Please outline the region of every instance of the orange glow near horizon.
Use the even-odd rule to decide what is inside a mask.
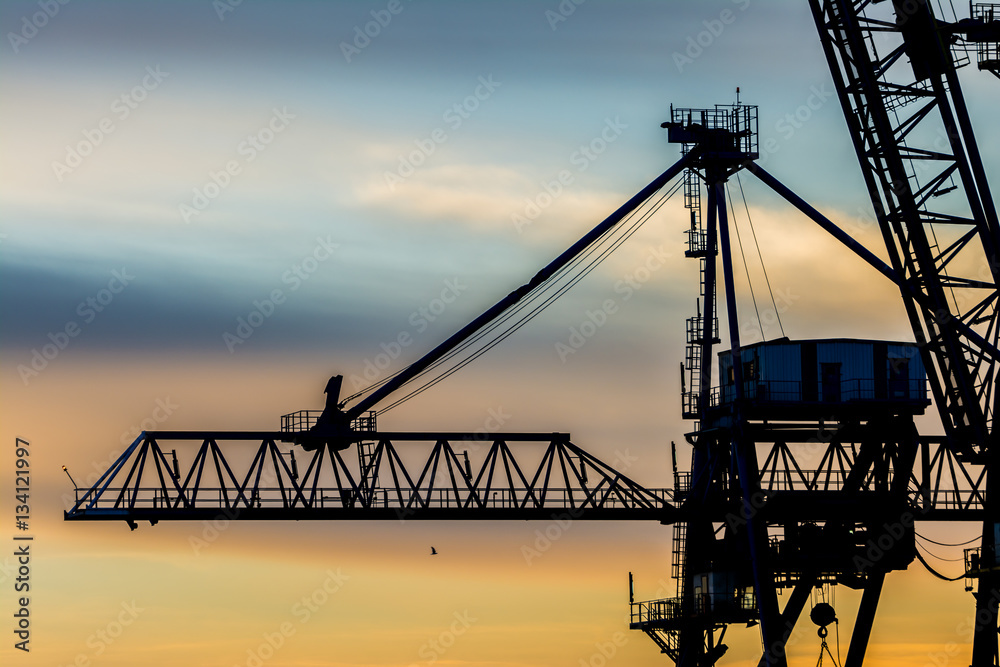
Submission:
[[[268,428],[277,420],[272,406],[316,407],[316,395],[302,390],[303,376],[314,374],[306,360],[273,359],[256,364],[132,360],[108,372],[107,358],[66,357],[31,389],[29,402],[5,384],[2,435],[26,437],[32,444],[36,499],[32,604],[38,660],[61,666],[82,658],[110,666],[195,664],[216,667],[247,665],[279,643],[269,664],[306,665],[321,664],[399,666],[426,664],[436,650],[430,641],[453,642],[438,660],[456,666],[550,665],[576,667],[613,649],[619,664],[660,665],[663,659],[643,634],[627,631],[627,571],[635,574],[637,600],[671,595],[669,527],[636,523],[574,523],[553,541],[542,539],[548,524],[517,522],[479,523],[420,522],[164,523],[130,532],[120,523],[67,523],[60,520],[70,485],[60,467],[65,464],[81,485],[120,450],[125,425],[146,419],[157,398],[168,398],[178,406],[161,428],[210,428],[212,423]],[[914,568],[888,576],[866,665],[923,667],[940,651],[968,654],[967,622],[972,610],[971,596]],[[566,416],[584,431],[604,414],[583,419],[566,398],[571,386],[553,386],[563,400],[532,408],[529,401],[511,407],[511,431],[544,415],[558,424]],[[758,649],[757,629],[732,628],[726,639],[731,647],[726,664],[751,664]],[[668,469],[644,458],[667,458],[664,441],[650,448],[638,447],[637,480],[653,487],[667,479]],[[790,648],[793,665],[813,664],[820,644],[804,617]],[[834,603],[845,619],[840,628],[841,652],[846,653],[858,593],[837,587]],[[463,404],[461,382],[454,396],[444,392],[427,404]],[[600,456],[614,450],[589,438],[574,440]],[[449,421],[471,423],[457,414],[446,416],[429,421],[447,429]],[[0,661],[19,664],[9,644],[0,647]],[[470,617],[476,620],[453,637],[451,627]],[[537,558],[525,558],[525,547],[542,548]],[[255,387],[235,397],[227,387]],[[935,614],[926,614],[927,600],[934,600]],[[481,381],[475,372],[467,379],[474,387]],[[520,659],[530,645],[531,662]],[[658,430],[655,419],[643,428]],[[428,556],[432,544],[440,555]]]

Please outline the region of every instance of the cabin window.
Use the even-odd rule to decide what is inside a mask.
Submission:
[[[909,360],[902,358],[889,358],[889,379],[888,383],[889,395],[891,399],[909,399]]]
[[[742,363],[742,379],[744,383],[758,379],[757,378],[757,366],[755,361],[748,361]],[[727,384],[731,385],[735,384],[735,369],[733,366],[729,366],[726,370],[726,374]]]

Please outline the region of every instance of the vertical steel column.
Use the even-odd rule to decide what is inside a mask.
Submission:
[[[708,186],[716,190],[719,225],[719,237],[726,293],[727,315],[736,394],[733,406],[732,452],[736,462],[744,512],[746,517],[746,527],[762,637],[765,649],[764,660],[768,667],[786,665],[777,599],[776,589],[772,571],[768,565],[766,524],[758,515],[762,494],[760,487],[757,457],[754,443],[748,442],[744,431],[742,410],[744,386],[743,382],[737,307],[734,283],[734,274],[726,211],[723,174],[711,173]]]
[[[853,632],[844,667],[862,667],[863,662],[870,636],[885,576],[884,571],[869,572],[857,615]]]
[[[681,607],[686,618],[695,616],[694,592],[690,579],[691,573],[708,569],[709,556],[706,552],[715,535],[711,525],[700,511],[710,499],[712,477],[717,466],[718,448],[713,439],[700,438],[694,452],[691,475],[691,489],[687,504],[690,518],[687,519],[687,542],[684,546],[684,561],[679,572],[680,578]],[[715,307],[717,274],[715,249],[717,242],[717,197],[714,188],[708,187],[708,214],[706,231],[706,245],[704,287],[705,300],[703,313],[701,337],[701,383],[698,389],[698,411],[702,419],[711,405],[713,341],[715,337]],[[705,653],[706,629],[697,623],[690,623],[679,633],[677,667],[699,666]],[[707,631],[711,635],[711,625]]]
[[[708,503],[712,477],[718,452],[713,439],[699,438],[695,448],[692,469],[692,486],[686,506],[695,513],[687,521],[685,552],[679,574],[683,614],[689,619],[695,616],[693,589],[690,579],[693,567],[707,569],[707,545],[715,539],[711,524],[697,511]],[[711,401],[711,378],[714,331],[714,319],[711,315],[715,309],[717,270],[714,250],[717,238],[717,194],[713,187],[708,187],[706,245],[709,250],[705,258],[704,293],[705,297],[701,347],[702,363],[698,405],[699,413],[703,420]],[[677,667],[698,666],[705,651],[705,631],[700,624],[690,623],[679,634]]]
[[[716,264],[717,230],[717,214],[718,198],[715,188],[709,183],[707,197],[708,215],[706,233],[706,245],[704,287],[704,301],[701,349],[701,385],[699,389],[699,414],[703,417],[710,406],[713,341],[715,337],[715,325],[717,268]]]
[[[995,428],[987,454],[986,489],[980,560],[983,573],[979,578],[975,596],[975,620],[972,659],[971,667],[991,667],[997,663],[998,641],[998,601],[1000,601],[1000,575],[996,568],[998,549],[996,538],[997,525],[1000,520],[998,509],[1000,502],[1000,447],[997,442]]]
[[[897,515],[896,510],[908,507],[907,495],[909,484],[919,447],[919,438],[912,420],[907,423],[898,418],[880,425],[872,440],[873,444],[880,443],[880,450],[883,455],[888,455],[887,445],[891,436],[898,434],[897,445],[897,459],[893,466],[893,473],[889,486],[890,495],[895,509],[893,513],[884,517],[901,524],[912,523],[912,517],[904,522],[904,516],[909,514],[908,509]],[[886,572],[880,569],[872,569],[868,574],[844,667],[861,667],[866,653]],[[878,457],[889,467],[884,457]]]

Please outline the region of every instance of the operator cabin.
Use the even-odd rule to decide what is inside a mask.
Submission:
[[[741,348],[743,391],[748,417],[804,419],[819,419],[832,416],[831,408],[835,408],[838,415],[863,419],[878,414],[922,414],[929,404],[926,374],[918,346],[911,343],[853,339],[791,340],[784,338],[751,345]],[[719,353],[720,385],[717,396],[712,397],[713,406],[730,406],[737,396],[731,350]]]

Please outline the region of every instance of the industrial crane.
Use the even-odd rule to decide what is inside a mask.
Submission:
[[[680,145],[683,157],[533,277],[415,363],[362,394],[341,399],[342,377],[334,376],[326,386],[326,409],[285,415],[277,432],[153,431],[142,433],[91,488],[79,488],[67,521],[123,520],[134,530],[140,521],[230,519],[548,519],[569,509],[576,520],[649,520],[673,526],[675,597],[635,602],[630,575],[631,628],[645,632],[672,661],[685,667],[717,664],[726,652],[725,630],[732,623],[760,626],[763,665],[786,665],[785,645],[814,589],[837,583],[863,591],[844,665],[862,665],[885,576],[922,558],[916,548],[917,524],[927,521],[981,522],[982,544],[966,552],[966,579],[978,582],[972,665],[997,665],[997,619],[1000,591],[1000,450],[994,420],[998,407],[1000,226],[956,72],[975,52],[979,68],[1000,75],[998,5],[976,4],[966,20],[939,18],[926,0],[808,0],[890,260],[884,262],[758,165],[757,107],[739,103],[700,109],[671,107],[666,138]],[[700,262],[701,287],[697,315],[688,320],[681,414],[692,421],[690,472],[675,472],[671,488],[648,489],[572,442],[567,433],[470,434],[379,431],[375,407],[415,396],[491,349],[582,278],[681,189],[689,216],[687,256]],[[753,175],[898,287],[915,343],[848,339],[776,340],[741,346],[725,183],[743,172]],[[913,421],[933,403],[942,419],[943,435],[920,435]],[[824,636],[837,612],[822,602],[809,614]],[[433,442],[422,466],[405,464],[399,450],[424,447]],[[196,450],[181,468],[174,442],[194,442]],[[720,300],[726,310],[728,349],[716,352],[723,338],[717,313]],[[792,590],[783,609],[778,609],[777,590]],[[343,454],[353,445],[357,461]]]

